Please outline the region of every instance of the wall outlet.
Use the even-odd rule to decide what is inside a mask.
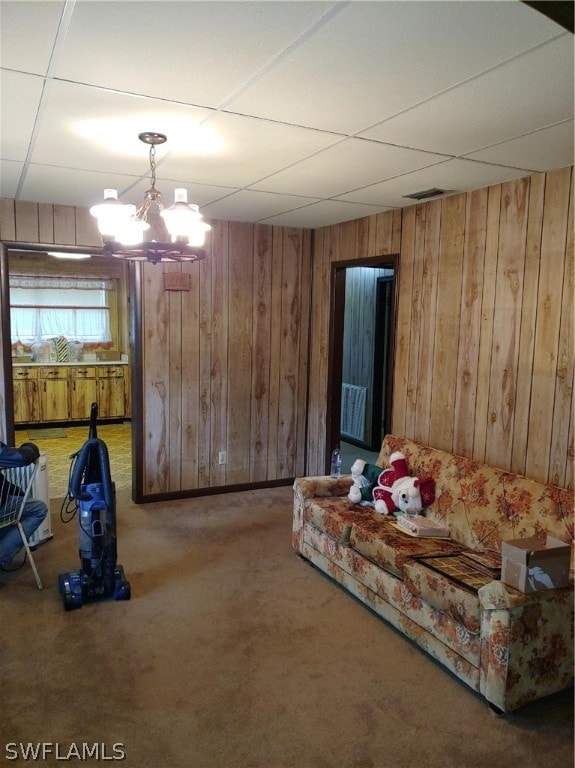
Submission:
[[[224,451],[220,451],[218,455],[218,465],[222,465],[226,464],[226,452]]]

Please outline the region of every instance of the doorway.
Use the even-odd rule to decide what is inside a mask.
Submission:
[[[377,257],[360,261],[338,262],[332,265],[332,293],[330,327],[330,354],[329,358],[326,467],[333,447],[339,443],[342,451],[342,471],[347,473],[355,458],[362,458],[371,463],[377,458],[384,435],[391,430],[395,333],[395,326],[398,255]]]
[[[4,429],[7,441],[15,445],[30,440],[49,456],[48,469],[50,498],[62,498],[67,491],[72,452],[78,451],[88,437],[89,404],[95,400],[99,402],[98,436],[107,443],[110,459],[114,459],[114,481],[118,490],[130,490],[132,485],[131,374],[129,299],[128,295],[129,277],[126,265],[86,248],[59,247],[63,255],[90,254],[92,259],[89,265],[68,259],[52,259],[47,252],[51,246],[17,243],[2,243],[0,257],[2,292],[2,356],[4,375]],[[49,281],[58,283],[57,288],[62,291],[68,288],[93,288],[89,283],[101,280],[110,299],[97,304],[108,308],[110,339],[95,339],[95,346],[84,348],[80,356],[69,355],[57,359],[58,375],[53,381],[44,376],[42,367],[49,359],[28,346],[17,343],[15,354],[11,334],[11,284],[14,275],[19,283],[39,281],[29,289],[50,289]],[[53,305],[42,300],[41,305],[53,309]],[[55,308],[71,313],[67,306]]]

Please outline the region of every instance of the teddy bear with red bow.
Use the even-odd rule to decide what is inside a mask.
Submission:
[[[386,469],[370,464],[358,458],[351,468],[353,483],[347,496],[353,503],[373,504],[376,512],[387,515],[396,511],[420,514],[422,510],[433,502],[435,497],[435,483],[431,477],[419,478],[411,476],[407,464],[404,454],[400,452],[393,452],[390,457],[390,467]]]

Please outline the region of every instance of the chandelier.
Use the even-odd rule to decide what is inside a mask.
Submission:
[[[143,203],[137,208],[133,205],[120,203],[116,189],[104,189],[104,202],[93,206],[89,210],[98,221],[98,228],[102,238],[103,254],[134,261],[162,262],[190,262],[203,259],[207,253],[203,249],[206,233],[212,228],[205,223],[197,205],[187,203],[187,189],[175,189],[175,199],[173,205],[165,209],[160,191],[156,189],[156,146],[165,143],[168,138],[163,134],[152,132],[139,133],[138,139],[149,145],[150,178],[151,186],[145,193]]]

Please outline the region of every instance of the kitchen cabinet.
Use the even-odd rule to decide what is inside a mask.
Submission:
[[[84,366],[78,367],[68,369],[69,391],[69,411],[71,420],[84,420],[90,418],[91,407],[92,403],[97,402],[97,395],[98,391],[96,373],[95,367]]]
[[[97,368],[98,384],[98,409],[99,417],[104,418],[114,418],[124,416],[126,412],[125,401],[125,380],[123,367],[119,366],[101,366]]]
[[[22,366],[14,365],[13,370],[14,414],[15,424],[72,421],[85,421],[89,419],[92,403],[97,402],[99,418],[122,418],[129,415],[129,374],[125,365],[92,366],[88,365],[68,366],[64,365],[44,366]]]
[[[41,421],[67,421],[69,417],[68,394],[68,381],[67,368],[55,366],[47,368],[40,367],[39,371],[40,387]]]
[[[41,421],[40,400],[38,386],[38,370],[30,368],[15,368],[13,380],[14,412],[14,418],[16,423],[32,423]]]

